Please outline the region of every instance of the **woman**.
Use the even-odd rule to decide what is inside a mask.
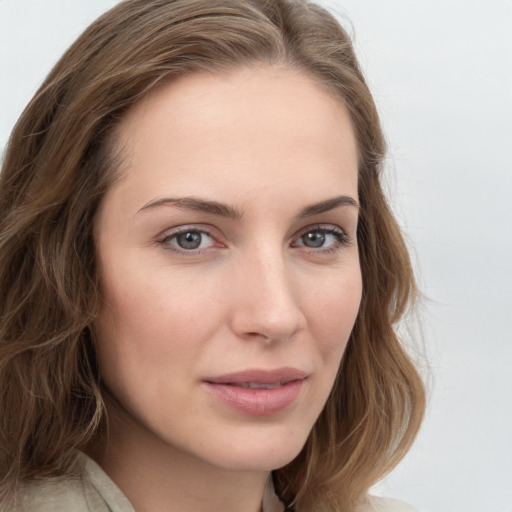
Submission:
[[[407,251],[378,182],[385,147],[374,103],[357,64],[349,38],[332,16],[316,5],[297,0],[127,0],[92,24],[57,64],[17,123],[7,149],[0,182],[2,319],[0,343],[1,470],[3,504],[16,510],[213,511],[342,511],[410,510],[397,502],[369,498],[368,489],[403,458],[419,427],[425,406],[422,382],[393,329],[414,299],[415,286]]]

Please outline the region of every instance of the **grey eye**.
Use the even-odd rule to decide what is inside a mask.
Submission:
[[[312,248],[317,248],[321,247],[325,244],[326,238],[326,233],[319,231],[312,231],[305,234],[301,237],[304,246]]]
[[[189,231],[187,232],[181,233],[175,236],[176,243],[181,249],[190,250],[196,249],[200,247],[202,242],[202,234],[197,231]]]

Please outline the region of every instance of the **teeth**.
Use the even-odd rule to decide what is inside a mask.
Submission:
[[[273,384],[249,383],[244,383],[236,384],[239,386],[244,388],[253,389],[275,389],[280,388],[282,384],[279,382]]]

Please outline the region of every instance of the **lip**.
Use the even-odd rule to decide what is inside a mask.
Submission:
[[[224,404],[242,413],[254,416],[268,416],[282,411],[293,404],[299,396],[303,385],[307,377],[306,373],[295,368],[286,367],[272,370],[262,369],[251,369],[209,378],[203,380],[203,384],[207,391]],[[250,384],[263,387],[259,388],[246,387]],[[263,386],[277,386],[267,388]]]

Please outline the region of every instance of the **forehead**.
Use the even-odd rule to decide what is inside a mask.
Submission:
[[[260,190],[277,185],[300,192],[312,187],[322,189],[322,180],[327,181],[324,188],[344,188],[339,192],[357,194],[357,146],[349,114],[342,100],[329,92],[306,74],[296,70],[262,65],[219,74],[204,72],[196,73],[158,87],[130,110],[118,127],[118,142],[122,151],[124,181],[130,182],[140,196],[145,189],[150,196],[171,187],[176,194],[189,195],[191,183],[207,192],[222,185]]]

